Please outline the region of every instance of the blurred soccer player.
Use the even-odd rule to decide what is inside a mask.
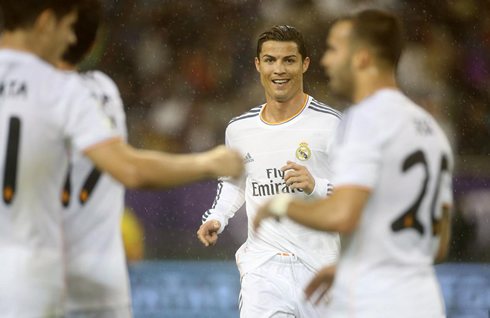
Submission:
[[[70,167],[63,192],[65,247],[67,294],[65,306],[67,318],[79,318],[131,317],[130,303],[129,280],[120,226],[124,205],[124,186],[108,175],[95,168],[91,161],[73,149],[70,155]],[[82,0],[78,10],[78,19],[74,26],[77,42],[69,47],[58,66],[67,71],[76,72],[80,63],[89,52],[94,43],[101,18],[101,5],[99,0]],[[125,139],[127,135],[126,119],[122,102],[118,88],[108,76],[99,71],[81,73],[83,83],[99,101],[100,107],[111,121],[116,131]]]
[[[344,234],[339,266],[324,268],[307,288],[307,295],[318,289],[325,291],[333,281],[332,298],[326,317],[444,317],[444,306],[439,286],[433,269],[434,255],[437,262],[445,258],[449,236],[449,207],[452,203],[451,184],[453,157],[447,138],[431,115],[411,101],[397,89],[395,71],[403,46],[402,28],[399,19],[390,13],[374,10],[368,10],[337,20],[327,36],[327,48],[322,63],[329,78],[332,91],[347,98],[356,104],[348,110],[339,130],[333,163],[336,191],[329,199],[310,202],[294,200],[290,197],[278,197],[261,209],[255,221],[256,227],[266,217],[284,215],[311,228],[326,231],[338,231]]]
[[[207,246],[215,244],[218,237],[235,213],[245,202],[249,221],[248,239],[235,254],[241,277],[241,291],[239,303],[241,317],[303,317],[307,318],[322,317],[321,311],[310,302],[305,300],[303,289],[311,278],[321,267],[336,261],[339,253],[339,238],[337,233],[322,233],[306,228],[288,220],[284,222],[268,221],[259,233],[253,232],[252,223],[258,207],[280,193],[289,193],[299,198],[326,198],[333,189],[329,182],[330,172],[331,140],[341,117],[340,113],[305,94],[303,90],[303,75],[307,70],[310,62],[301,32],[290,26],[276,26],[259,36],[255,64],[265,91],[267,103],[252,109],[248,112],[231,120],[226,131],[226,142],[229,147],[239,149],[244,156],[245,172],[241,179],[220,179],[214,205],[203,215],[203,223],[198,232],[199,239]]]
[[[0,317],[60,317],[63,313],[64,294],[66,290],[64,254],[64,243],[60,194],[67,171],[68,161],[67,151],[73,149],[88,156],[101,171],[107,171],[117,180],[130,187],[169,187],[219,175],[239,176],[243,168],[242,159],[234,152],[223,147],[198,155],[171,155],[155,152],[135,150],[122,141],[121,133],[111,127],[111,122],[102,110],[99,100],[80,80],[79,75],[60,72],[54,66],[68,46],[76,42],[73,26],[77,18],[78,0],[0,0],[0,9],[5,13],[0,55],[0,175],[2,187],[2,199],[0,203],[0,259],[2,266],[0,277]]]

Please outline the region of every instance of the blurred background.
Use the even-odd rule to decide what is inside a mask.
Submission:
[[[349,106],[329,96],[324,75],[319,63],[325,47],[325,39],[330,23],[342,14],[370,7],[389,9],[398,13],[405,24],[407,44],[399,69],[399,84],[409,96],[435,116],[449,137],[456,156],[454,183],[455,206],[450,261],[456,263],[490,262],[490,1],[482,0],[209,0],[105,0],[106,19],[96,47],[84,65],[86,69],[100,69],[112,77],[120,89],[127,113],[131,144],[137,147],[180,153],[202,151],[224,142],[224,131],[230,119],[266,101],[254,63],[257,36],[262,32],[276,24],[290,24],[301,30],[307,42],[311,61],[310,68],[305,75],[305,92],[340,111]],[[213,248],[204,249],[198,241],[195,234],[201,223],[201,216],[211,205],[215,195],[216,183],[204,182],[170,191],[127,191],[127,212],[123,226],[130,260],[203,260],[232,261],[236,250],[246,239],[246,217],[244,211],[238,212]]]

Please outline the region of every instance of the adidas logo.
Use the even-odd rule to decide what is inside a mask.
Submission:
[[[251,156],[250,153],[247,153],[247,154],[244,159],[244,164],[250,163],[255,161],[254,160]]]

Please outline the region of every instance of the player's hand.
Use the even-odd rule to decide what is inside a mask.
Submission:
[[[212,246],[216,243],[218,238],[218,234],[217,233],[221,226],[220,222],[216,220],[210,220],[201,225],[198,231],[197,232],[197,236],[201,243],[207,247]]]
[[[313,302],[318,305],[322,299],[326,300],[325,296],[332,284],[335,274],[336,269],[336,265],[332,265],[324,268],[319,272],[317,274],[308,285],[305,290],[306,298],[311,299],[314,294],[317,299]]]
[[[204,153],[206,164],[209,168],[211,175],[215,177],[224,176],[230,176],[236,178],[240,177],[243,172],[244,168],[243,158],[237,151],[229,149],[222,145],[220,145],[209,151]]]
[[[287,165],[281,168],[281,171],[285,172],[288,171],[284,176],[284,180],[288,186],[292,189],[302,189],[306,194],[310,195],[313,191],[315,187],[315,179],[310,173],[306,167],[290,161],[287,161]]]
[[[279,218],[271,213],[270,214],[269,208],[270,202],[259,208],[259,209],[254,220],[254,229],[256,230],[259,228],[260,224],[264,219],[272,217],[274,217],[277,221]]]

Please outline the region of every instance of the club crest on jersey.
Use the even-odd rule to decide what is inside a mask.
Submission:
[[[304,161],[308,160],[310,158],[311,154],[311,152],[309,148],[308,147],[308,143],[303,141],[303,142],[300,143],[300,147],[296,150],[296,156],[299,160]]]

